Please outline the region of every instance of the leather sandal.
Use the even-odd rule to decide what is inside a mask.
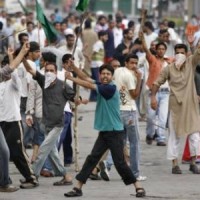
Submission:
[[[71,181],[67,181],[64,177],[63,179],[57,182],[54,182],[53,185],[56,186],[62,186],[71,185],[74,183]]]
[[[69,192],[64,194],[65,197],[78,197],[83,195],[82,190],[75,187]]]
[[[145,192],[144,188],[136,188],[136,197],[145,197],[146,196],[146,192]]]

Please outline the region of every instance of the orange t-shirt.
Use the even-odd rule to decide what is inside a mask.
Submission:
[[[155,56],[151,54],[147,54],[146,56],[147,60],[149,63],[149,75],[146,83],[150,90],[152,86],[154,82],[155,82],[159,75],[163,67],[163,61],[162,61],[158,58]],[[170,59],[168,58],[164,58],[164,62],[165,60],[168,64],[170,63]]]

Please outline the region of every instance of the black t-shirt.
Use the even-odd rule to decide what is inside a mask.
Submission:
[[[57,78],[55,84],[52,85],[45,89],[44,88],[45,80],[45,76],[41,74],[37,71],[35,76],[34,78],[38,83],[41,87],[43,92],[43,119],[46,127],[50,128],[59,127],[63,126],[63,114],[65,105],[68,100],[69,100],[73,101],[75,94],[74,90],[67,84],[64,87],[64,82],[58,79]]]

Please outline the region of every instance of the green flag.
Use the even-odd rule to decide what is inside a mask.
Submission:
[[[76,10],[79,11],[85,11],[88,6],[89,0],[79,0],[77,7],[76,5]]]
[[[49,22],[45,15],[44,16],[43,10],[41,6],[38,2],[37,0],[36,1],[36,9],[37,19],[40,23],[44,30],[46,37],[48,41],[49,42],[51,43],[56,41],[57,39],[57,34],[58,34],[56,30],[53,25]]]
[[[22,9],[26,16],[29,12],[29,9],[28,9],[24,6],[20,0],[18,0],[18,2],[20,5]]]

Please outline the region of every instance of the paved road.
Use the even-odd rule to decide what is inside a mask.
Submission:
[[[171,163],[166,160],[166,147],[157,147],[155,143],[150,146],[145,144],[145,122],[140,123],[141,133],[141,173],[149,178],[142,183],[146,190],[148,196],[144,199],[153,200],[200,200],[200,175],[193,175],[188,170],[189,166],[186,164],[180,166],[183,171],[183,175],[171,175]],[[127,200],[136,199],[134,188],[131,186],[125,186],[121,180],[114,167],[111,169],[111,182],[97,181],[93,181],[89,180],[83,189],[84,196],[79,198],[74,198],[72,199],[97,200],[108,200],[112,199],[119,200]],[[6,193],[0,193],[0,200],[53,200],[62,200],[66,199],[63,194],[71,189],[73,186],[61,186],[57,187],[52,185],[52,183],[60,179],[60,177],[46,178],[41,177],[39,180],[40,184],[38,188],[27,190],[20,190],[14,193],[4,194]],[[97,134],[97,132],[93,130],[93,121],[94,117],[95,103],[89,103],[88,105],[79,107],[79,115],[84,117],[81,122],[80,120],[78,125],[79,139],[79,147],[80,151],[79,156],[79,164],[82,165],[87,154],[90,152]],[[13,164],[11,162],[10,167],[10,172],[14,185],[19,185],[19,179],[22,178]],[[75,176],[74,166],[68,170]],[[83,96],[87,97],[88,92],[82,89]],[[30,149],[27,153],[31,154]],[[184,143],[184,138],[181,142]]]

